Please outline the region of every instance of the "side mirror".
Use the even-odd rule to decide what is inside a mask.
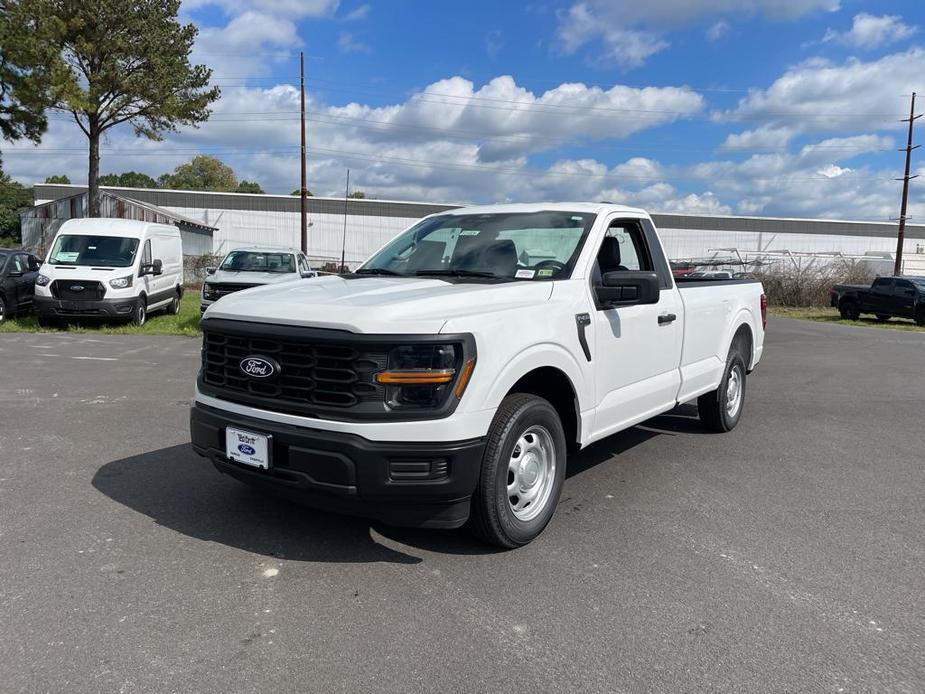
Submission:
[[[642,304],[653,304],[658,302],[660,291],[658,276],[655,272],[615,271],[603,274],[602,285],[594,288],[598,302],[599,311],[622,306]]]
[[[163,272],[162,268],[163,264],[161,259],[155,259],[152,264],[153,274],[156,275],[161,275]]]
[[[317,273],[314,271],[304,271],[300,274],[302,278],[312,278],[317,276]]]
[[[216,267],[206,267],[205,270],[206,274],[210,275],[214,275],[216,273],[217,269]]]

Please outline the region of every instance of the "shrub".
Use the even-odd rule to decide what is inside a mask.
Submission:
[[[785,260],[771,267],[751,273],[762,282],[770,304],[774,306],[799,307],[829,306],[829,289],[835,284],[868,284],[873,278],[873,273],[865,262],[852,259],[838,259],[825,263],[816,258],[805,263],[793,262]]]

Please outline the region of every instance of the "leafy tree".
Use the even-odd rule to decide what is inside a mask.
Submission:
[[[265,192],[257,182],[252,182],[244,180],[238,186],[236,192],[243,193],[265,194]]]
[[[347,198],[360,199],[366,199],[366,193],[360,190],[356,190],[348,194]]]
[[[50,107],[70,114],[89,140],[89,216],[100,216],[99,176],[99,142],[105,131],[124,123],[131,124],[137,136],[160,140],[165,132],[177,131],[180,126],[195,126],[208,118],[211,104],[221,94],[217,87],[208,87],[212,71],[204,65],[190,65],[189,56],[198,30],[193,24],[182,24],[176,19],[181,0],[114,0],[77,2],[72,0],[7,0],[10,5],[9,19],[12,27],[39,24],[50,32],[49,45],[61,48],[50,60]]]
[[[44,182],[47,184],[70,184],[71,182],[67,175],[54,175],[46,177]]]
[[[5,173],[0,170],[0,240],[8,238],[7,245],[18,245],[21,241],[21,233],[19,212],[23,209],[34,205],[34,199],[32,190],[13,180]]]
[[[301,191],[300,189],[296,189],[289,194],[292,196],[297,196],[297,197],[301,195]],[[308,191],[307,189],[306,194],[308,197],[312,197],[313,193],[309,190]]]
[[[0,136],[10,141],[26,138],[38,143],[47,126],[45,111],[49,73],[48,51],[51,45],[45,33],[43,23],[33,20],[24,22],[14,11],[18,0],[0,0]]]
[[[198,190],[228,192],[233,192],[237,190],[239,185],[233,169],[216,158],[208,155],[198,155],[188,163],[177,166],[172,174],[163,174],[158,179],[158,187],[183,190]]]
[[[117,174],[110,173],[99,177],[99,185],[106,186],[137,188],[158,188],[157,181],[146,174],[133,171]]]

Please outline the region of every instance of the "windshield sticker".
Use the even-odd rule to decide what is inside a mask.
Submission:
[[[537,271],[537,277],[550,277],[554,274],[555,270],[551,268],[544,268]]]
[[[515,274],[515,278],[522,279],[531,279],[535,276],[535,271],[531,269],[518,269]]]
[[[79,252],[74,252],[60,251],[56,254],[55,259],[56,261],[65,262],[75,262],[79,256]]]

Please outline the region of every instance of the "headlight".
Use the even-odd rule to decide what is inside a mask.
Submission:
[[[474,359],[462,364],[462,346],[458,344],[415,344],[395,347],[390,351],[387,370],[376,374],[375,381],[386,386],[386,400],[392,408],[436,408],[445,403],[451,392],[455,390],[457,397],[461,396],[474,365]]]
[[[43,287],[48,285],[51,281],[51,278],[40,273],[36,278],[35,283],[38,285]]]
[[[115,289],[122,289],[127,288],[132,286],[133,280],[133,275],[129,275],[127,276],[113,279],[108,282],[110,286]]]
[[[217,298],[213,293],[213,291],[209,283],[203,283],[202,288],[202,298],[205,300],[213,300]]]

